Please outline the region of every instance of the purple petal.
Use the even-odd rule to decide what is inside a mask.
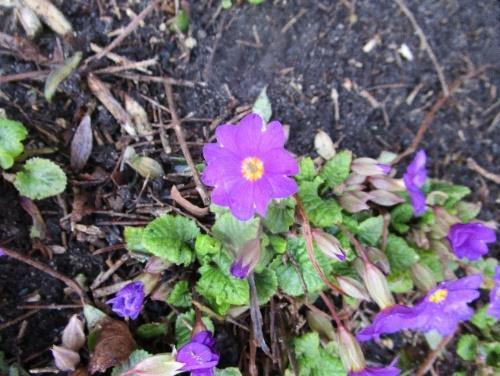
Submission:
[[[253,216],[254,212],[254,184],[246,180],[242,180],[235,183],[232,187],[229,193],[230,203],[230,208],[233,215],[240,220],[249,220]]]
[[[229,150],[236,154],[238,154],[239,151],[236,140],[237,140],[237,127],[231,124],[224,124],[217,127],[215,134],[219,145],[220,146]]]
[[[418,217],[424,214],[426,209],[425,206],[425,200],[426,202],[425,194],[421,191],[417,189],[408,189],[408,192],[413,209],[414,215]]]
[[[248,276],[250,269],[250,265],[248,265],[244,266],[240,261],[234,261],[231,266],[230,268],[230,272],[233,277],[240,279],[244,279]]]
[[[238,126],[238,131],[236,141],[237,146],[240,151],[240,155],[255,156],[258,152],[260,143],[263,132],[262,131],[263,122],[261,117],[255,113],[251,113],[244,117],[240,122]]]
[[[267,177],[267,181],[268,181],[272,188],[272,198],[284,198],[292,196],[296,193],[298,188],[295,180],[291,178],[285,176],[279,175],[272,175]]]
[[[267,179],[262,179],[254,183],[254,203],[256,211],[262,216],[265,217],[268,205],[272,198],[273,188]]]
[[[273,121],[267,125],[266,129],[261,138],[259,148],[260,153],[265,153],[269,151],[269,150],[283,148],[285,141],[285,135],[282,124],[277,121]]]
[[[480,288],[483,278],[482,274],[477,274],[469,276],[453,281],[444,282],[438,286],[443,287],[451,291],[466,289],[476,290]]]
[[[292,176],[298,174],[299,170],[298,165],[296,161],[292,155],[287,151],[283,149],[275,149],[270,151],[263,155],[262,159],[264,164],[264,173],[268,175],[271,174],[275,174],[288,175]]]

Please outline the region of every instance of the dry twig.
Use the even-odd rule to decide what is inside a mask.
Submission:
[[[416,373],[416,376],[421,376],[425,375],[428,370],[432,367],[436,359],[441,352],[453,338],[454,337],[454,333],[444,338],[443,338],[435,350],[431,351],[425,359],[423,363],[419,368]]]
[[[476,172],[485,178],[494,182],[495,183],[500,185],[500,175],[496,174],[493,173],[488,171],[482,167],[472,158],[468,158],[467,161],[467,167],[472,170]]]

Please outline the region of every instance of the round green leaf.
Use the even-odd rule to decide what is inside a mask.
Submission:
[[[14,183],[20,194],[34,200],[42,199],[57,195],[64,191],[67,183],[67,179],[63,170],[56,164],[49,160],[41,158],[32,158],[26,162],[21,171],[17,173]]]

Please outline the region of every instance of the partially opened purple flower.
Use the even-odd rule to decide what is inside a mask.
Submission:
[[[490,304],[487,313],[495,318],[500,319],[500,266],[497,266],[495,271],[494,280],[494,287],[490,293]]]
[[[476,260],[487,253],[489,252],[487,244],[496,242],[496,235],[494,230],[478,222],[477,222],[463,224],[461,223],[457,223],[451,226],[446,238],[449,242],[452,249],[455,255],[460,258],[466,258],[470,260]]]
[[[297,183],[289,177],[298,174],[298,166],[292,155],[284,149],[285,135],[282,125],[275,120],[266,126],[258,114],[249,114],[242,119],[238,125],[227,124],[219,126],[216,131],[217,143],[208,144],[204,146],[203,153],[207,166],[202,177],[204,184],[215,187],[212,193],[212,202],[221,206],[229,207],[235,217],[241,220],[248,220],[256,213],[265,216],[269,202],[275,198],[285,198],[294,194],[297,190]]]
[[[483,277],[479,274],[452,281],[443,282],[431,290],[422,301],[413,307],[397,305],[390,307],[379,312],[370,326],[360,331],[357,335],[358,340],[365,341],[372,339],[378,339],[381,334],[396,332],[403,329],[412,329],[424,332],[435,330],[443,336],[451,335],[456,329],[458,323],[469,320],[472,316],[474,311],[468,304],[479,297],[479,289]]]
[[[191,338],[190,342],[189,342],[178,350],[175,361],[183,363],[182,371],[191,372],[191,376],[212,376],[216,373],[214,370],[219,361],[219,355],[215,349],[215,340],[210,332],[205,330],[200,332]]]
[[[112,310],[121,317],[135,319],[139,316],[145,298],[144,285],[143,281],[136,281],[128,284],[120,290],[119,290],[114,298],[107,301],[106,303],[112,305]]]
[[[397,358],[388,366],[383,368],[367,367],[361,370],[357,371],[352,371],[348,372],[348,376],[398,376],[400,373],[400,371],[395,365],[399,359]]]
[[[408,166],[403,178],[406,187],[413,207],[414,216],[420,216],[424,214],[425,210],[425,195],[421,189],[425,183],[427,178],[427,171],[425,166],[426,162],[426,154],[424,150],[419,150],[416,154],[412,162]]]
[[[237,251],[236,258],[233,262],[230,268],[230,273],[236,278],[242,279],[246,278],[249,274],[258,264],[261,253],[261,248],[260,237],[250,240],[245,243],[242,248]]]

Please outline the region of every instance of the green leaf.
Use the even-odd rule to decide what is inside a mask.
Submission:
[[[280,254],[282,254],[286,252],[287,245],[287,241],[285,238],[278,236],[271,236],[269,237],[271,246],[275,253]]]
[[[269,206],[267,212],[266,216],[263,222],[264,226],[272,233],[275,234],[287,232],[292,224],[295,222],[295,200],[291,198],[289,198],[282,200],[273,200]]]
[[[144,227],[134,227],[126,226],[124,229],[124,236],[127,250],[133,252],[145,252],[147,251],[142,242],[144,231]]]
[[[443,338],[435,329],[431,330],[431,331],[424,333],[424,336],[430,348],[430,349],[435,350],[439,347],[439,345]]]
[[[4,169],[9,169],[14,164],[14,160],[24,151],[24,147],[22,141],[27,137],[28,133],[22,123],[16,121],[3,118],[0,118],[0,167]]]
[[[391,268],[391,273],[405,272],[408,268],[419,260],[419,257],[415,250],[407,244],[407,243],[403,238],[390,234],[387,241],[386,254],[389,260]]]
[[[258,5],[264,2],[266,0],[247,0],[250,4],[254,5]]]
[[[26,162],[21,171],[16,174],[14,184],[20,194],[34,200],[43,199],[60,194],[65,190],[67,181],[66,175],[58,165],[49,160],[41,158],[32,158]]]
[[[303,238],[293,237],[288,238],[288,253],[286,256],[279,256],[271,263],[270,267],[274,269],[278,278],[278,285],[283,292],[291,296],[299,296],[305,294],[302,281],[303,280],[309,293],[320,292],[325,286],[323,282],[317,273],[308,257]],[[329,275],[332,269],[332,264],[330,260],[320,252],[315,252],[315,256],[324,274]],[[286,264],[283,261],[283,257],[288,257]],[[297,270],[301,272],[301,277],[298,273]]]
[[[141,324],[137,329],[136,333],[139,338],[144,339],[149,339],[164,336],[167,334],[168,330],[167,323],[150,322],[152,323]]]
[[[481,203],[474,203],[462,201],[459,201],[455,206],[455,208],[459,217],[460,221],[463,223],[467,223],[471,221],[476,218],[479,213],[481,209]]]
[[[190,21],[188,13],[184,10],[180,9],[182,10],[179,10],[175,18],[175,25],[179,31],[184,33],[188,30]]]
[[[222,0],[221,5],[223,9],[230,9],[232,6],[232,0]]]
[[[153,355],[142,349],[137,349],[131,353],[128,360],[114,367],[112,371],[111,376],[119,376],[131,369],[135,367],[140,362],[148,358]],[[129,376],[140,376],[134,373]]]
[[[344,150],[337,153],[334,157],[327,161],[321,171],[320,175],[325,181],[329,188],[333,188],[342,183],[346,180],[349,175],[350,171],[350,167],[352,159],[352,152]]]
[[[487,365],[494,367],[496,372],[500,367],[500,342],[498,341],[487,343],[482,343],[479,347],[481,354],[485,354],[486,362]]]
[[[485,330],[492,327],[496,324],[497,320],[495,317],[489,315],[487,312],[489,306],[485,305],[476,311],[473,316],[471,320],[472,323],[477,327],[482,330]]]
[[[299,185],[298,193],[308,217],[312,224],[318,227],[328,227],[342,222],[342,217],[341,208],[337,202],[333,199],[322,199],[318,194],[318,188],[323,183],[322,179],[318,177],[313,181],[302,181]]]
[[[220,369],[215,369],[215,376],[242,376],[241,372],[238,368],[232,367],[228,367],[230,368]]]
[[[208,235],[204,234],[199,234],[196,239],[195,244],[195,251],[198,261],[202,264],[209,262],[214,256],[220,253],[221,249],[221,243],[216,239]]]
[[[147,251],[167,261],[180,265],[189,265],[193,260],[194,256],[190,246],[199,233],[199,229],[193,220],[181,216],[165,215],[156,219],[148,224],[144,231],[142,242]]]
[[[401,233],[405,233],[409,230],[409,226],[405,224],[412,220],[413,214],[413,209],[411,205],[407,203],[404,203],[397,206],[391,210],[391,218],[390,223],[397,232]]]
[[[482,258],[478,260],[471,262],[472,265],[483,273],[483,275],[492,278],[494,277],[496,267],[498,264],[498,260],[494,258],[490,257],[486,258]]]
[[[192,303],[192,298],[191,293],[189,287],[188,281],[183,280],[176,283],[168,296],[167,301],[170,304],[176,307],[190,307]]]
[[[365,220],[359,224],[357,233],[361,239],[371,245],[376,246],[382,234],[384,222],[383,217],[380,215],[376,217],[371,217]]]
[[[272,106],[267,94],[267,85],[261,91],[258,96],[252,108],[252,112],[258,114],[263,119],[265,123],[268,123],[271,118],[272,112]]]
[[[432,181],[431,183],[430,190],[432,192],[437,191],[445,193],[447,195],[447,199],[445,200],[444,205],[448,209],[453,207],[456,203],[466,196],[471,193],[470,189],[466,186],[450,184],[450,183]]]
[[[247,281],[232,277],[228,272],[224,272],[216,266],[204,265],[198,270],[201,276],[196,285],[196,290],[211,303],[216,311],[220,314],[225,314],[231,306],[239,306],[249,304],[249,287]]]
[[[437,253],[432,251],[423,251],[419,252],[420,262],[429,268],[436,282],[440,282],[444,280],[443,268],[441,262]]]
[[[176,344],[178,348],[189,342],[191,336],[195,318],[194,309],[187,312],[177,315],[175,326],[175,334]],[[213,333],[215,329],[213,324],[209,317],[202,317],[202,321],[208,330]]]
[[[268,268],[259,273],[255,273],[255,281],[257,293],[257,297],[261,305],[266,304],[270,299],[277,291],[278,287],[278,279],[275,272]]]
[[[105,313],[100,310],[89,304],[85,304],[83,308],[83,312],[85,319],[86,324],[89,332],[96,328],[96,327],[101,320],[108,318],[108,317]]]
[[[304,180],[311,181],[316,177],[317,173],[314,165],[314,161],[309,157],[305,157],[300,161],[299,166],[299,173],[296,177],[297,182],[298,181],[302,181]]]
[[[475,335],[462,335],[459,339],[457,346],[457,354],[463,359],[467,361],[471,361],[475,359],[477,353],[478,339]]]
[[[330,346],[326,349],[321,346],[319,336],[317,332],[311,332],[299,337],[295,338],[294,343],[294,349],[301,376],[345,376],[346,373],[338,356],[333,354]]]
[[[398,273],[391,273],[387,276],[387,280],[390,290],[395,293],[405,293],[410,292],[413,288],[413,283],[410,275],[408,271],[404,272]]]
[[[259,219],[255,217],[247,221],[241,221],[237,219],[228,211],[224,209],[224,212],[218,216],[212,229],[212,232],[214,236],[223,242],[230,245],[236,249],[240,248],[248,241],[256,238],[259,224]]]

